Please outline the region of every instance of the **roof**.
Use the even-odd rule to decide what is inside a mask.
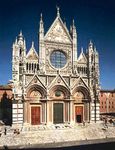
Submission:
[[[12,89],[11,85],[0,85],[0,90],[12,90]]]
[[[101,89],[100,92],[108,92],[115,93],[115,89],[112,90],[108,89]]]

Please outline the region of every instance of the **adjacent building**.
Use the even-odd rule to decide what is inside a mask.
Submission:
[[[55,19],[50,27],[46,33],[44,30],[44,24],[43,19],[41,13],[39,28],[39,39],[38,43],[39,47],[39,50],[35,50],[34,43],[33,41],[31,48],[27,52],[26,45],[26,41],[21,31],[13,44],[12,59],[12,69],[13,91],[13,110],[12,116],[13,124],[26,124],[30,125],[68,123],[72,124],[77,123],[95,121],[95,122],[99,120],[99,81],[99,56],[96,48],[91,41],[89,43],[87,47],[86,53],[85,54],[82,47],[79,57],[78,55],[77,42],[77,32],[74,20],[69,31],[66,25],[62,20],[60,15],[59,8],[57,8],[57,15]]]
[[[115,90],[101,90],[100,93],[100,97],[99,95],[100,99],[99,97],[100,101],[100,113],[103,114],[109,114],[114,113],[115,115]]]

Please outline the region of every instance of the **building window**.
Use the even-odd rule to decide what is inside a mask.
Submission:
[[[101,97],[103,97],[103,93],[101,93]]]
[[[19,53],[20,51],[20,58],[22,54],[22,50],[21,47]]]
[[[65,53],[59,50],[54,50],[56,51],[53,51],[50,57],[50,59],[52,66],[54,66],[56,68],[63,68],[65,65],[67,61],[66,56],[67,55],[63,54]]]

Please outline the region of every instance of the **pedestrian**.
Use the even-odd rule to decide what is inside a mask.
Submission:
[[[105,125],[105,127],[108,128],[107,122],[107,118],[104,119]]]
[[[8,134],[7,133],[7,130],[5,126],[4,131],[4,135]]]
[[[83,126],[85,126],[85,121],[83,121]]]

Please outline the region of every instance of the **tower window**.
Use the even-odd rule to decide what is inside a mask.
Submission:
[[[22,49],[20,47],[20,57],[22,54]]]

